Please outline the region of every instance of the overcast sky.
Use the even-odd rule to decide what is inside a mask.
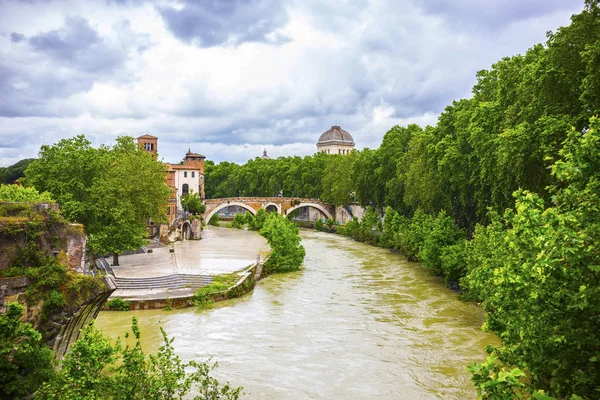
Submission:
[[[476,73],[503,57],[523,53],[534,44],[545,41],[546,32],[569,24],[569,17],[583,9],[583,0],[203,0],[155,1],[131,0],[0,0],[0,166],[8,166],[23,158],[36,157],[40,146],[83,133],[96,145],[112,143],[117,136],[151,134],[159,137],[159,154],[165,161],[180,162],[188,147],[212,160],[242,162],[260,155],[265,147],[271,157],[314,154],[319,135],[336,123],[352,134],[358,148],[377,148],[385,132],[395,124],[434,124],[440,112],[453,100],[470,96]]]

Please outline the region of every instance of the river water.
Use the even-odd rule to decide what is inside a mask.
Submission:
[[[127,332],[133,314],[138,317],[142,331],[142,343],[146,351],[156,351],[161,342],[159,325],[174,339],[175,350],[184,360],[212,358],[220,364],[213,376],[237,386],[243,386],[247,399],[468,399],[476,397],[465,366],[484,359],[484,345],[498,342],[493,335],[479,331],[484,319],[483,312],[474,305],[459,301],[456,294],[446,289],[441,278],[429,276],[424,268],[384,249],[376,248],[336,235],[304,230],[301,234],[306,253],[304,268],[301,272],[271,276],[258,283],[253,292],[241,298],[218,303],[210,310],[185,309],[169,311],[101,312],[96,325],[112,338]],[[230,250],[218,234],[198,244]]]

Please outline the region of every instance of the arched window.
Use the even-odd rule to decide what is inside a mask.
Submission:
[[[187,184],[183,184],[182,189],[182,196],[188,194],[189,192],[189,185]]]

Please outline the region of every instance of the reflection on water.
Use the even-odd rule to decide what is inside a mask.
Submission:
[[[458,301],[456,294],[446,289],[441,279],[429,276],[423,268],[385,250],[358,243],[344,237],[311,231],[302,231],[303,243],[307,250],[304,271],[269,277],[258,284],[254,291],[242,298],[216,304],[212,310],[187,309],[170,311],[102,312],[96,325],[114,338],[126,332],[133,314],[138,317],[142,330],[142,341],[146,350],[155,351],[160,344],[159,326],[163,326],[169,335],[175,337],[175,349],[185,360],[211,357],[220,364],[214,375],[220,380],[228,380],[234,385],[242,385],[248,398],[269,399],[366,399],[374,397],[388,399],[463,399],[476,397],[465,366],[473,361],[484,359],[484,345],[497,341],[492,335],[480,331],[484,313],[475,306]]]

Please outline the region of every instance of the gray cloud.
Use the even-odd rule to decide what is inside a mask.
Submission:
[[[501,29],[512,23],[539,17],[557,11],[575,11],[582,8],[583,0],[505,0],[501,1],[493,0],[464,0],[452,2],[444,0],[424,0],[414,2],[417,6],[422,7],[425,12],[442,16],[450,26],[463,30],[494,30]]]
[[[556,0],[531,0],[538,8],[512,0],[485,2],[470,0],[450,7],[440,0],[430,0],[424,3],[413,0],[350,0],[335,3],[318,0],[257,1],[227,0],[202,1],[164,0],[158,5],[142,0],[109,0],[80,8],[71,7],[77,0],[64,0],[36,5],[34,23],[22,26],[11,23],[34,9],[27,5],[7,5],[0,0],[0,23],[8,33],[0,33],[0,141],[12,147],[0,152],[0,166],[19,153],[26,157],[34,156],[41,143],[49,143],[84,132],[95,144],[106,143],[123,134],[135,136],[148,132],[160,138],[160,155],[177,162],[188,146],[212,159],[242,162],[260,154],[265,145],[272,156],[312,153],[317,137],[335,123],[352,133],[358,146],[378,147],[384,132],[395,124],[434,123],[438,114],[452,101],[469,95],[478,69],[487,68],[501,57],[519,53],[545,38],[545,31],[566,23],[571,12],[578,12]],[[289,40],[287,34],[295,40],[282,46],[246,46],[247,42],[281,43]],[[132,22],[118,20],[125,11]],[[27,142],[18,153],[19,141]]]
[[[100,37],[97,31],[91,27],[86,19],[79,17],[67,17],[62,28],[39,34],[30,38],[29,43],[34,50],[48,56],[58,62],[80,70],[92,72],[113,70],[123,64],[127,54],[117,46],[112,46]]]
[[[179,40],[202,47],[211,47],[226,44],[240,44],[246,42],[261,42],[273,44],[282,44],[290,39],[274,31],[285,25],[288,20],[283,1],[275,0],[203,0],[195,1],[189,0],[184,2],[183,7],[177,8],[173,6],[157,7],[158,11],[169,29]]]
[[[29,116],[50,116],[54,115],[69,116],[76,115],[83,111],[78,105],[58,104],[53,100],[67,98],[78,93],[89,91],[96,82],[129,82],[133,75],[126,69],[126,63],[133,53],[141,53],[148,49],[151,45],[148,35],[138,34],[131,31],[130,24],[127,20],[119,21],[112,26],[119,39],[118,43],[103,38],[87,19],[80,17],[66,17],[62,27],[37,34],[28,39],[22,34],[13,32],[10,36],[12,43],[28,42],[29,50],[23,47],[19,49],[23,54],[19,57],[0,60],[0,85],[3,89],[3,94],[0,98],[0,116],[18,117]]]
[[[11,41],[14,43],[18,43],[22,41],[26,40],[26,37],[22,34],[14,32],[13,31],[10,35]]]

